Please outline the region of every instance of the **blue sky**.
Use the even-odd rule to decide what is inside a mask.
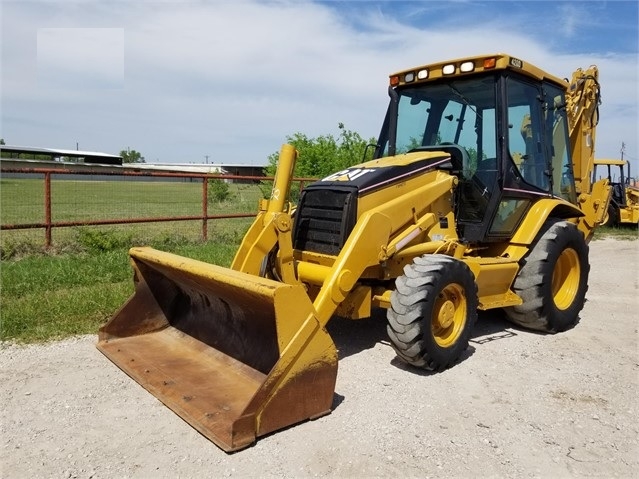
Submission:
[[[390,72],[449,58],[503,51],[528,61],[560,77],[569,77],[575,68],[599,65],[603,99],[596,151],[600,158],[619,158],[622,140],[626,144],[625,157],[635,161],[634,172],[639,171],[638,71],[639,61],[638,5],[636,1],[522,2],[476,1],[225,1],[1,0],[1,136],[9,144],[100,151],[114,154],[128,147],[140,151],[148,162],[203,162],[228,163],[261,164],[294,132],[316,135],[337,134],[339,121],[366,137],[377,137],[388,100],[386,90]]]

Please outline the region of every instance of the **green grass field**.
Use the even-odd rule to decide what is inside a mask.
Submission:
[[[52,209],[52,220],[57,221],[71,221],[75,220],[199,215],[202,211],[202,184],[200,179],[167,182],[122,180],[114,181],[89,181],[61,180],[54,177],[51,183]],[[0,180],[0,199],[2,203],[1,220],[2,224],[44,222],[44,181],[40,179],[4,179]],[[229,184],[231,199],[223,203],[214,203],[209,204],[210,213],[252,212],[256,210],[258,200],[262,195],[259,185],[237,184]]]
[[[44,229],[2,230],[0,241],[1,262],[0,267],[0,339],[28,342],[65,337],[70,335],[92,333],[124,303],[133,290],[132,273],[127,255],[128,247],[146,245],[219,265],[228,266],[252,218],[208,220],[208,241],[202,242],[202,220],[100,226],[62,227],[53,229],[53,247],[46,251]],[[138,181],[90,181],[52,180],[52,221],[72,221],[202,215],[202,183],[198,181],[160,182]],[[40,223],[44,221],[44,183],[42,179],[1,179],[0,184],[0,224]],[[263,195],[259,185],[229,184],[229,197],[224,201],[216,201],[213,197],[208,203],[208,214],[257,213],[258,201]]]
[[[176,216],[197,216],[202,214],[202,181],[151,182],[147,181],[78,181],[53,179],[51,183],[52,222],[171,217]],[[52,228],[53,251],[74,251],[83,247],[87,229],[114,238],[115,243],[132,245],[145,244],[159,240],[179,242],[196,242],[202,240],[202,220],[82,227],[66,227]],[[44,181],[40,179],[4,179],[0,180],[0,224],[31,224],[44,222]],[[208,201],[208,215],[220,215],[242,213],[252,214],[257,212],[258,200],[264,195],[257,184],[229,184],[229,198],[221,202],[213,200]],[[42,250],[45,243],[45,229],[4,230],[0,239],[0,256],[5,259],[15,256]],[[242,219],[210,220],[208,224],[208,238],[212,240],[241,237],[252,220]]]

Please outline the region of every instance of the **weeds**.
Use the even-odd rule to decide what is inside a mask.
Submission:
[[[133,235],[130,233],[107,231],[90,228],[77,228],[77,239],[78,243],[89,251],[94,252],[106,252],[131,246],[133,243]]]

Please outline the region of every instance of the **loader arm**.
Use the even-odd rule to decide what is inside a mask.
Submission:
[[[298,153],[290,144],[284,144],[281,148],[278,165],[270,198],[260,202],[258,215],[244,237],[231,265],[231,269],[258,276],[265,276],[265,264],[274,248],[278,245],[281,255],[287,260],[282,262],[281,271],[285,282],[290,283],[296,282],[292,264],[292,246],[290,234],[292,223],[290,213],[291,207],[287,202],[293,173]]]
[[[452,192],[458,181],[456,177],[442,172],[433,173],[435,179],[412,191],[380,205],[366,212],[360,217],[344,246],[330,268],[317,267],[311,264],[298,264],[298,271],[309,272],[313,282],[321,282],[322,286],[313,304],[318,321],[323,325],[327,323],[337,308],[353,289],[366,268],[377,265],[385,261],[413,238],[417,237],[416,233],[423,234],[427,228],[436,223],[434,214],[428,211],[428,207],[435,201]],[[414,216],[416,211],[424,212],[418,217]],[[302,275],[299,279],[304,283],[307,278]]]

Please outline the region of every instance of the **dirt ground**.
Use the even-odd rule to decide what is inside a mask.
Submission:
[[[94,348],[95,335],[30,347],[2,344],[0,348],[1,411],[0,476],[4,478],[59,477],[287,477],[543,477],[639,477],[639,427],[638,412],[639,358],[638,343],[639,241],[600,240],[592,242],[590,286],[578,326],[560,335],[535,334],[512,326],[497,312],[481,314],[465,358],[450,370],[437,374],[413,372],[398,362],[385,337],[384,315],[363,321],[335,320],[328,325],[341,354],[333,414],[261,438],[253,447],[228,456],[125,375]]]

